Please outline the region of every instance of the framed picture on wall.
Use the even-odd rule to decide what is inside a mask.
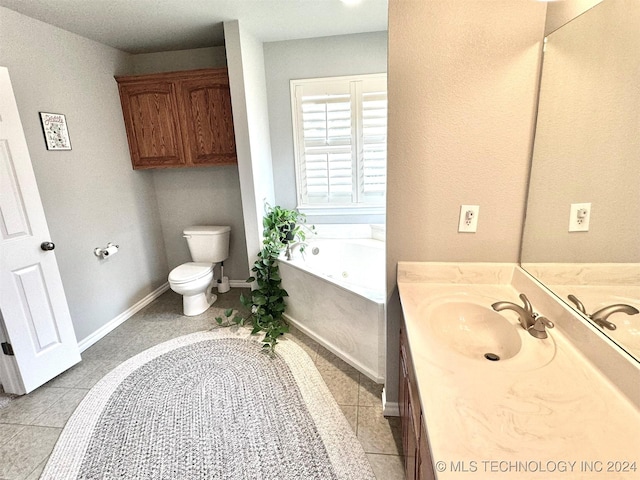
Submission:
[[[53,113],[39,112],[47,149],[48,150],[71,150],[71,146],[65,115],[61,114]]]

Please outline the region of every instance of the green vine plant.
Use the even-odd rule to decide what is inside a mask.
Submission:
[[[306,232],[315,230],[313,226],[306,227],[306,216],[298,211],[265,204],[265,213],[263,219],[263,238],[262,247],[251,270],[254,274],[245,281],[254,285],[250,296],[241,295],[240,300],[243,306],[247,307],[251,313],[247,318],[234,314],[232,309],[225,310],[224,314],[225,318],[216,317],[217,324],[222,326],[237,325],[252,325],[252,334],[264,332],[263,347],[272,354],[280,336],[289,331],[289,327],[283,317],[286,307],[285,298],[289,295],[281,286],[281,279],[277,260],[280,254],[290,242],[302,241],[306,240]]]

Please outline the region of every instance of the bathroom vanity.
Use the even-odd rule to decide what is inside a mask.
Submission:
[[[227,68],[216,68],[132,76],[117,76],[122,108],[132,163],[134,169],[193,167],[236,164],[237,160]]]
[[[640,369],[613,350],[608,354],[605,347],[594,354],[587,346],[601,339],[589,335],[598,333],[555,298],[518,266],[510,264],[462,264],[398,262],[398,285],[404,318],[400,349],[400,400],[407,478],[444,480],[460,478],[489,479],[501,478],[524,479],[574,478],[587,479],[640,479],[640,394],[637,390]],[[495,311],[491,306],[498,301],[521,305],[520,292],[529,297],[535,311],[555,322],[555,327],[547,329],[548,338],[536,338],[523,328],[515,311]]]

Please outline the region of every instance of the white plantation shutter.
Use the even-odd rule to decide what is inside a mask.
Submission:
[[[386,150],[387,128],[387,98],[386,90],[381,91],[366,92],[362,94],[362,151],[362,160],[360,166],[362,170],[361,177],[361,197],[368,203],[380,203],[384,202],[386,187]]]
[[[387,116],[386,75],[366,75],[355,77],[344,77],[325,79],[299,80],[291,82],[296,162],[297,184],[299,207],[327,205],[333,207],[380,205],[384,203],[386,184],[386,122]]]

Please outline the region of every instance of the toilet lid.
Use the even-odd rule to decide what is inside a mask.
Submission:
[[[170,273],[168,279],[172,283],[187,283],[198,279],[211,273],[213,269],[213,264],[204,262],[190,262],[181,265],[173,269]]]

